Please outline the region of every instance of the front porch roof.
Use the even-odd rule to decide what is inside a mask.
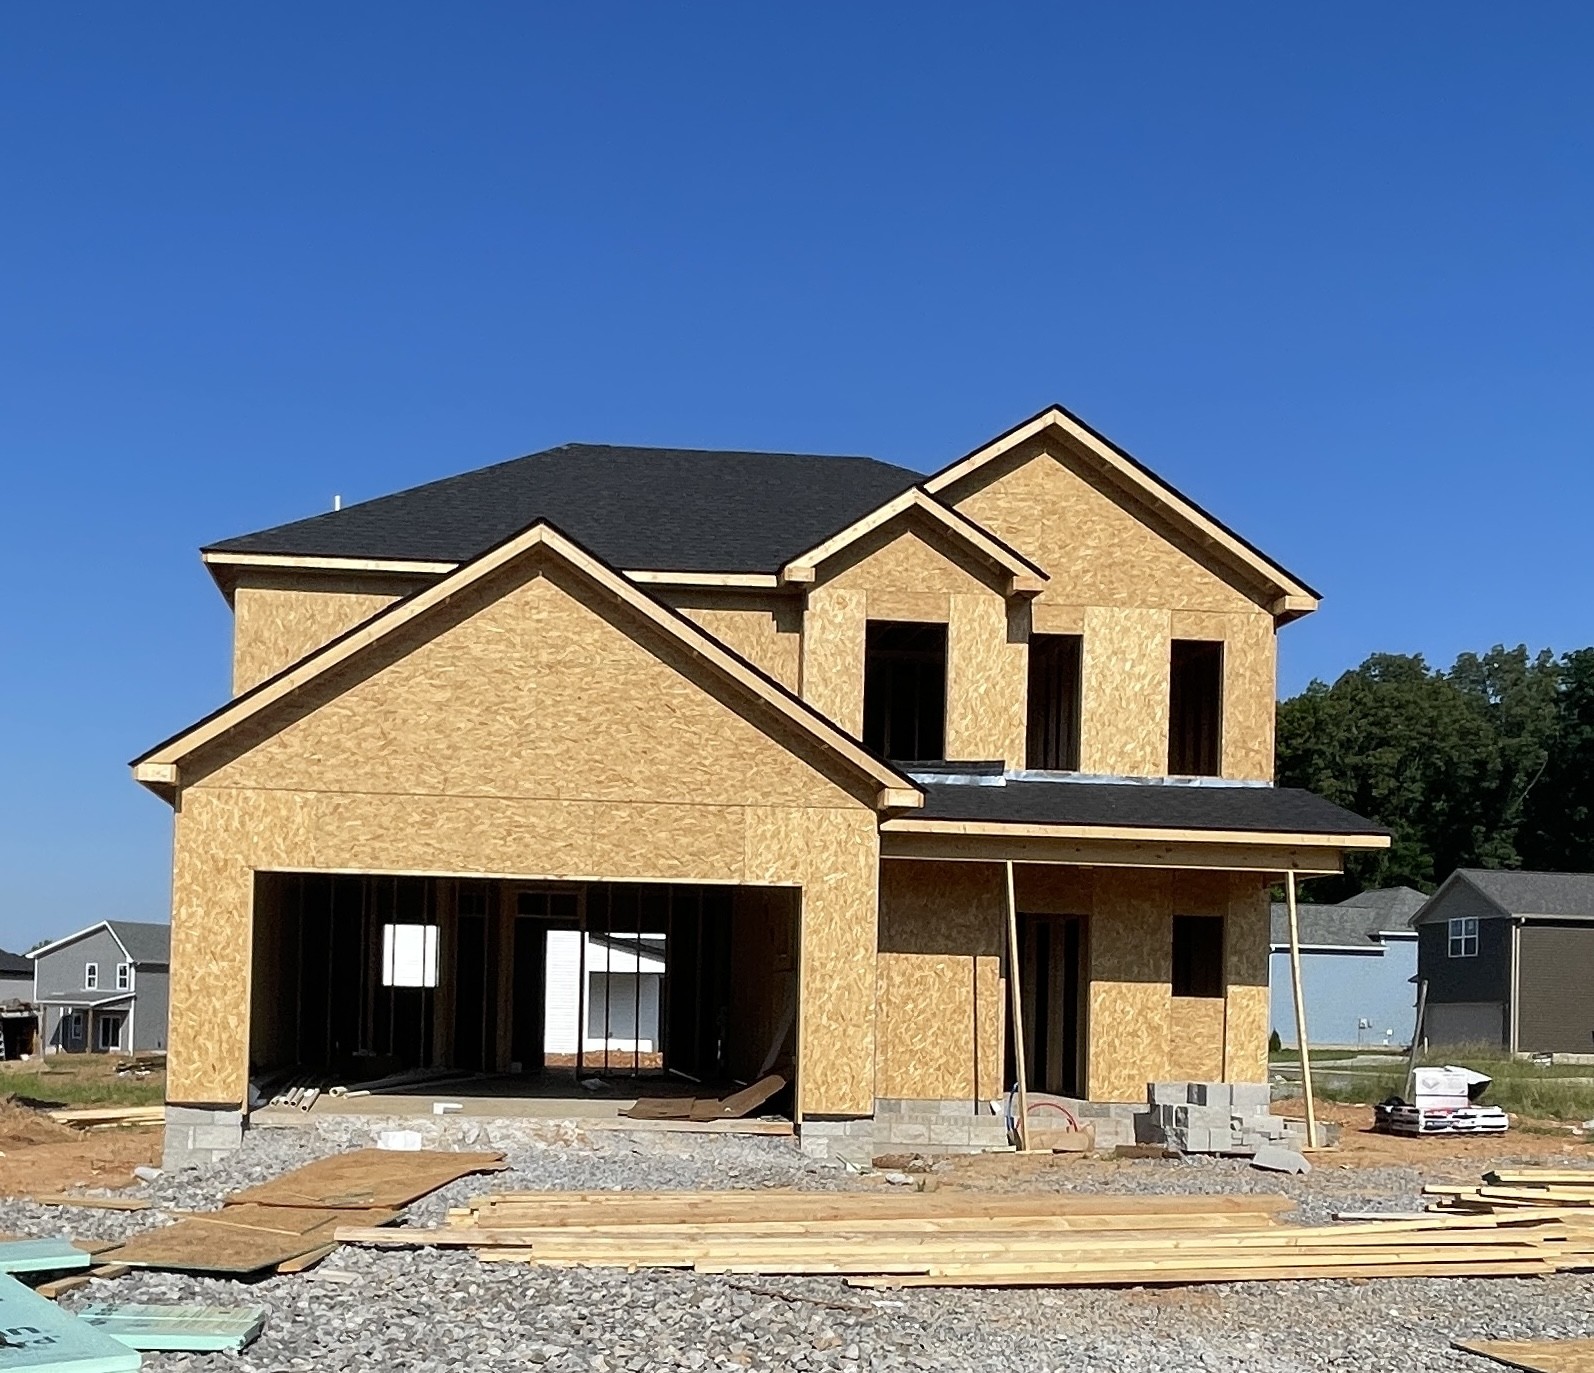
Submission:
[[[932,782],[916,777],[927,799],[918,814],[885,819],[881,825],[884,856],[1053,862],[1109,866],[1190,867],[1328,873],[1340,871],[1345,851],[1387,849],[1390,839],[1387,830],[1306,790],[1258,785],[1164,780],[1041,779],[974,773],[965,780]]]

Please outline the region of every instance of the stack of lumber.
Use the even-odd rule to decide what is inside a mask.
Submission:
[[[845,1276],[856,1286],[1135,1285],[1324,1277],[1540,1275],[1560,1270],[1567,1234],[1556,1217],[1443,1216],[1438,1214],[1312,1227],[1279,1224],[1278,1215],[1295,1204],[1283,1195],[1167,1196],[1088,1194],[891,1193],[882,1194],[747,1191],[694,1193],[509,1193],[481,1197],[436,1229],[339,1227],[337,1241],[385,1246],[432,1245],[474,1248],[484,1260],[564,1267],[690,1268],[698,1272]]]
[[[50,1109],[48,1116],[57,1123],[92,1128],[117,1127],[127,1125],[139,1125],[164,1124],[166,1110],[160,1105],[127,1106]]]
[[[1424,1188],[1429,1212],[1450,1217],[1469,1216],[1521,1221],[1540,1219],[1557,1223],[1564,1235],[1560,1248],[1565,1267],[1577,1266],[1573,1260],[1579,1258],[1594,1267],[1594,1169],[1527,1167],[1486,1172],[1481,1185],[1438,1184]]]

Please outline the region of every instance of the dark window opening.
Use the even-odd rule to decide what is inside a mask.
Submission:
[[[1224,951],[1224,917],[1175,915],[1172,921],[1172,996],[1220,998],[1224,995],[1223,959]]]
[[[1217,776],[1221,770],[1221,738],[1223,643],[1215,641],[1173,640],[1171,649],[1169,715],[1169,771],[1170,775]]]
[[[1080,731],[1082,638],[1076,635],[1032,634],[1029,646],[1028,707],[1026,766],[1031,769],[1077,771],[1080,763]]]
[[[945,625],[896,622],[870,622],[867,627],[864,697],[864,744],[879,755],[895,761],[939,760],[945,756],[945,724],[947,629]]]

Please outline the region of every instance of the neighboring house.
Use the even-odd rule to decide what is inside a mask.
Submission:
[[[1412,919],[1418,935],[1418,977],[1428,984],[1423,1036],[1432,1045],[1488,1044],[1516,1053],[1594,1054],[1594,875],[1494,870],[1456,870]]]
[[[170,927],[163,924],[116,921],[103,921],[28,953],[34,972],[33,998],[42,1018],[40,1028],[45,1052],[97,1052],[128,1053],[165,1050],[167,1033]]]
[[[1298,904],[1298,929],[1308,1033],[1312,1045],[1335,1046],[1410,1044],[1415,1012],[1416,934],[1408,922],[1427,898],[1413,888],[1397,887],[1367,891],[1332,905]],[[1289,954],[1288,907],[1277,901],[1272,906],[1272,1028],[1288,1046],[1297,1043]]]
[[[28,957],[0,950],[0,1059],[13,1060],[34,1052],[37,1033],[37,1016],[32,1004],[33,986],[33,966]]]
[[[577,1028],[584,1010],[588,1029],[580,1044],[584,1067],[602,1068],[659,1067],[661,985],[666,968],[667,943],[665,934],[587,936],[584,966],[580,931],[552,930],[547,932],[547,970],[545,980],[544,1055],[574,1062],[577,1051]],[[583,966],[587,985],[585,1003],[580,994]]]
[[[703,1081],[747,1080],[772,1060],[789,1064],[804,1142],[868,1133],[880,1102],[936,1100],[971,1110],[1012,1082],[1004,988],[1011,870],[1029,1079],[1038,1089],[1141,1102],[1152,1079],[1264,1081],[1268,1030],[1269,886],[1282,872],[1337,873],[1347,852],[1388,846],[1382,829],[1308,792],[1273,787],[1276,630],[1318,607],[1311,588],[1075,417],[1053,407],[930,476],[865,458],[568,445],[208,547],[202,557],[234,613],[233,700],[135,760],[134,777],[175,807],[169,1148],[205,1154],[240,1136],[251,1068],[346,1074],[429,1066],[500,1072],[546,1059],[546,931],[664,932],[659,1036],[664,1070]],[[435,953],[384,961],[385,945]]]
[[[33,985],[33,965],[27,956],[15,954],[0,950],[0,1003],[13,1001],[28,1002],[32,1001]]]

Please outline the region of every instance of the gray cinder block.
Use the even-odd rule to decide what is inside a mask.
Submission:
[[[1259,1169],[1294,1174],[1308,1174],[1313,1166],[1301,1153],[1275,1145],[1267,1145],[1257,1150],[1251,1161],[1251,1166]]]

